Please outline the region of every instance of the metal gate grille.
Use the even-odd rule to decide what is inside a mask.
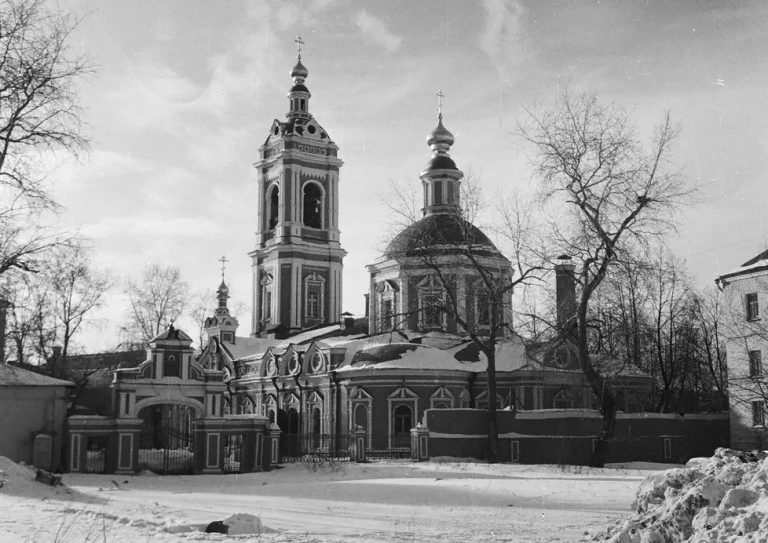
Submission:
[[[161,404],[145,407],[139,414],[143,421],[142,431],[139,440],[139,467],[160,474],[191,474],[194,470],[194,443],[192,427],[193,412],[190,407],[180,404]]]

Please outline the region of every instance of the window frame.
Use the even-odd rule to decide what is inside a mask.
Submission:
[[[303,311],[305,319],[319,320],[323,321],[325,313],[325,278],[315,272],[313,272],[304,277],[304,305]],[[313,301],[310,298],[310,294],[314,294],[317,296],[316,305],[312,305]],[[312,306],[317,309],[317,313],[313,315],[310,310]]]
[[[750,379],[756,379],[762,377],[762,357],[761,350],[749,350],[748,353],[749,375]]]
[[[325,228],[325,207],[326,193],[324,188],[318,181],[310,180],[303,184],[301,192],[301,223],[303,227],[321,230]],[[310,185],[314,186],[319,191],[319,210],[317,211],[319,218],[319,226],[315,226],[311,224],[307,224],[306,217],[307,219],[307,191],[310,187]]]
[[[752,292],[745,295],[746,315],[746,319],[749,321],[755,321],[760,319],[759,310],[759,299],[757,293]]]
[[[751,402],[752,412],[752,426],[755,427],[765,428],[765,402],[762,400],[754,400]]]

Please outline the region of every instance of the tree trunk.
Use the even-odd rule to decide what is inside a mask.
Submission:
[[[589,383],[594,393],[600,400],[602,419],[602,427],[590,459],[590,466],[603,467],[607,458],[611,441],[615,434],[615,428],[617,405],[617,398],[612,388],[604,376],[600,375],[591,364],[588,348],[587,335],[587,306],[588,294],[582,294],[582,301],[577,311],[577,342],[582,372]]]
[[[494,463],[498,462],[498,431],[497,420],[496,397],[496,379],[495,356],[495,344],[491,348],[486,350],[486,356],[488,361],[487,374],[488,412],[488,459],[489,463]]]
[[[617,402],[612,390],[606,390],[602,398],[601,404],[602,418],[602,427],[590,459],[590,466],[597,467],[603,467],[607,459],[610,449],[610,444],[615,435],[615,431],[617,408]]]

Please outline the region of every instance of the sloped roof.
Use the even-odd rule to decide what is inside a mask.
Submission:
[[[191,342],[193,341],[191,337],[181,330],[176,328],[172,325],[170,325],[167,330],[166,330],[149,340],[149,344],[150,343],[161,341],[168,341]]]
[[[31,371],[15,366],[3,363],[0,363],[0,386],[44,386],[48,387],[57,386],[61,387],[74,386],[73,382],[58,379]]]
[[[382,342],[384,338],[380,337],[378,343],[360,341],[358,345],[350,344],[344,362],[337,371],[346,372],[372,368],[393,369],[452,370],[474,372],[484,372],[487,368],[487,359],[472,342],[465,342],[446,349],[402,341]],[[502,372],[514,371],[524,368],[528,362],[521,342],[513,340],[500,342],[497,346],[496,361],[496,370]]]
[[[142,349],[120,351],[74,355],[67,356],[67,366],[70,371],[80,371],[95,370],[104,368],[111,369],[136,367],[144,361],[146,357],[146,351]]]
[[[768,270],[768,250],[767,250],[760,253],[747,261],[740,266],[718,277],[717,280],[727,279],[727,278],[753,272]]]

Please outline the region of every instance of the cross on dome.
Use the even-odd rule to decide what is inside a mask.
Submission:
[[[297,35],[296,39],[293,41],[296,43],[297,47],[297,57],[300,61],[301,57],[301,48],[305,43],[302,39],[300,35]]]
[[[218,260],[221,264],[221,272],[222,280],[224,279],[226,264],[230,261],[225,257],[227,256],[222,255],[222,257]]]
[[[438,118],[442,120],[442,100],[445,96],[443,92],[439,89],[435,94],[438,98]]]

